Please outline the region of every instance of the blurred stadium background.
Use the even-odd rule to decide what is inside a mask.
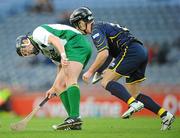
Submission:
[[[41,24],[48,23],[62,23],[69,24],[68,20],[69,14],[76,8],[80,6],[88,6],[93,12],[96,20],[102,20],[120,24],[121,26],[125,26],[136,36],[143,41],[149,52],[149,63],[146,74],[147,76],[143,92],[152,96],[159,103],[176,115],[180,115],[180,0],[96,0],[75,0],[71,1],[63,0],[1,0],[0,5],[0,59],[0,84],[1,92],[8,91],[9,95],[6,94],[9,100],[8,107],[18,115],[25,115],[31,111],[33,106],[41,100],[45,93],[52,84],[56,74],[56,67],[47,59],[41,55],[35,58],[22,58],[17,56],[15,49],[15,41],[17,36],[31,32],[36,27]],[[116,99],[107,92],[101,88],[99,84],[95,85],[84,85],[81,79],[79,80],[82,91],[82,99],[81,110],[84,116],[107,116],[118,117],[127,107],[120,101]],[[36,116],[66,116],[61,105],[57,104],[58,98],[49,102]],[[144,111],[138,114],[141,115],[153,115],[146,111]],[[94,56],[97,51],[94,49]],[[95,56],[92,57],[91,63]]]

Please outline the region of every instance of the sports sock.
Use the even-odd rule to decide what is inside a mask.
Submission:
[[[130,104],[136,100],[129,94],[129,93],[123,85],[115,81],[112,81],[108,82],[108,83],[106,87],[106,90],[110,91],[112,95],[113,95],[127,103]]]
[[[79,117],[79,113],[80,99],[80,90],[78,86],[76,85],[71,85],[67,90],[68,97],[70,106],[70,115],[69,116],[73,118],[78,117]]]
[[[143,103],[145,108],[153,112],[161,117],[165,116],[167,112],[164,108],[160,107],[153,99],[146,95],[140,93],[136,98],[136,100],[137,100]]]
[[[68,114],[69,116],[70,114],[70,108],[68,96],[67,91],[63,91],[65,92],[62,92],[59,96]]]

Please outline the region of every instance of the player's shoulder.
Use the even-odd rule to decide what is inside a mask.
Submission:
[[[41,30],[44,29],[45,30],[52,33],[52,32],[57,31],[64,31],[64,30],[68,32],[69,31],[73,31],[73,32],[78,34],[82,34],[82,33],[73,27],[68,25],[62,24],[43,24],[39,26],[33,31],[37,30]]]
[[[104,26],[104,22],[102,21],[97,21],[99,22],[95,22],[93,25],[92,31],[92,35],[96,34],[97,33],[103,32],[105,28]]]
[[[113,24],[112,26],[113,23],[108,22],[104,21],[99,21],[95,23],[93,29],[93,31],[105,31],[111,29],[109,28],[113,28]]]
[[[41,33],[43,33],[41,32],[45,29],[42,27],[47,26],[49,25],[47,24],[43,24],[38,26],[34,29],[33,34],[34,35]]]
[[[94,25],[93,29],[101,29],[105,28],[105,27],[108,23],[109,22],[102,21],[98,21],[94,23]]]

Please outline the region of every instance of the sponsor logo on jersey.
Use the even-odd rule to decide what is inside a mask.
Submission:
[[[97,33],[91,37],[93,37],[93,39],[94,39],[100,35],[101,34]]]

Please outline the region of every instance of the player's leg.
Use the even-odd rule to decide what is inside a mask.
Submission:
[[[131,94],[135,97],[137,98],[135,99],[143,103],[145,108],[158,115],[162,118],[162,130],[164,130],[170,127],[171,123],[174,121],[174,117],[171,113],[167,111],[156,103],[152,98],[144,94],[140,93],[141,91],[142,80],[143,82],[145,79],[145,73],[147,62],[147,58],[137,69],[137,70],[131,73],[129,78],[126,79],[126,87]],[[130,117],[131,115],[132,114],[128,114],[130,115],[126,117]],[[130,107],[127,112],[131,110]]]
[[[132,95],[135,95],[133,96],[137,98],[136,99],[142,102],[143,104],[144,102],[144,107],[154,113],[160,116],[161,117],[163,117],[166,113],[167,111],[158,104],[150,97],[144,94],[140,93],[141,89],[141,82],[137,82],[135,83],[128,83],[127,82],[126,87]]]
[[[122,76],[115,72],[109,69],[107,69],[103,75],[103,78],[101,82],[101,85],[113,95],[127,103],[129,105],[135,107],[133,108],[135,112],[136,112],[143,108],[143,104],[140,102],[136,101],[134,97],[131,96],[125,87],[121,84],[117,82],[118,79],[122,77]]]
[[[124,86],[116,81],[117,80],[121,78],[123,76],[121,76],[115,72],[109,69],[107,69],[103,75],[103,80],[102,78],[101,84],[105,89],[111,92],[111,94],[115,96],[120,99],[129,104],[134,101],[136,100],[128,93],[128,92]]]
[[[111,64],[105,73],[103,74],[102,85],[105,89],[111,92],[111,94],[121,99],[125,102],[134,107],[134,110],[137,111],[143,108],[143,104],[142,103],[137,101],[132,97],[124,86],[116,81],[118,79],[122,77],[129,77],[129,75],[133,70],[137,68],[137,63],[133,61],[135,60],[136,61],[138,58],[138,61],[139,61],[139,53],[137,53],[138,56],[136,56],[136,52],[137,52],[136,47],[138,46],[134,45],[135,49],[133,48],[128,48],[128,46],[125,46],[123,51],[119,54]],[[134,57],[135,54],[136,57],[135,57]],[[139,47],[141,47],[140,45]]]
[[[58,90],[57,94],[58,94],[61,101],[64,106],[66,111],[68,115],[68,119],[69,118],[70,112],[70,106],[69,102],[68,95],[66,88],[66,83],[65,79],[66,77],[63,70],[61,70],[63,69],[59,67],[58,70],[58,76],[57,76],[60,81],[60,83],[56,87]],[[58,126],[59,125],[53,125],[52,128],[56,130],[57,130]]]
[[[67,112],[69,118],[70,112],[70,106],[67,92],[66,88],[66,84],[65,79],[66,77],[63,70],[60,68],[59,71],[60,76],[58,77],[60,77],[59,80],[62,80],[59,85],[60,89],[59,87],[60,91],[59,92],[59,97]]]
[[[83,65],[79,62],[74,61],[70,61],[70,63],[66,69],[66,74],[67,78],[66,82],[68,94],[68,96],[70,100],[70,117],[75,118],[79,117],[79,113],[80,97],[80,90],[78,84],[78,79],[83,67]]]
[[[160,116],[161,120],[162,118],[162,123],[161,130],[166,130],[170,129],[171,125],[174,121],[175,118],[173,114],[172,114],[168,111],[162,107],[157,103],[150,97],[147,95],[141,93],[140,92],[136,98],[138,100],[142,102],[143,103],[144,103],[145,108],[149,110],[159,116]]]
[[[82,122],[80,118],[80,114],[79,110],[80,104],[80,91],[79,87],[77,83],[81,70],[82,72],[83,65],[81,63],[74,61],[69,61],[69,65],[65,68],[62,69],[64,69],[64,73],[66,77],[66,83],[67,89],[66,89],[69,101],[70,109],[69,116],[70,117],[66,119],[65,122],[59,125],[56,125],[56,130],[66,130],[73,129],[77,130],[81,129],[81,126]]]
[[[67,94],[66,87],[65,77],[66,77],[63,70],[62,69],[60,65],[57,67],[57,74],[58,74],[56,79],[59,79],[60,81],[56,86],[57,92],[55,92],[59,95],[60,101],[61,99],[62,103],[64,106],[67,112],[68,116],[69,116],[70,109],[69,102]]]
[[[127,89],[135,95],[136,99],[136,100],[141,101],[144,105],[145,108],[152,112],[161,117],[162,121],[162,125],[161,130],[166,130],[170,128],[175,118],[170,112],[165,109],[155,102],[152,98],[147,95],[140,93],[139,94],[141,87],[141,82],[136,82],[138,83],[127,84]]]
[[[65,73],[66,79],[67,92],[69,101],[70,109],[70,111],[69,118],[65,120],[65,123],[60,125],[60,127],[66,126],[63,128],[72,130],[80,130],[82,122],[80,118],[80,113],[79,109],[80,105],[80,90],[78,84],[77,84],[79,76],[83,68],[84,67],[85,67],[90,58],[91,54],[91,44],[87,39],[85,36],[80,35],[76,37],[75,36],[71,42],[71,43],[67,43],[65,48],[66,54],[69,60],[69,65],[65,68],[63,68]],[[72,43],[73,42],[74,40],[74,43]]]

